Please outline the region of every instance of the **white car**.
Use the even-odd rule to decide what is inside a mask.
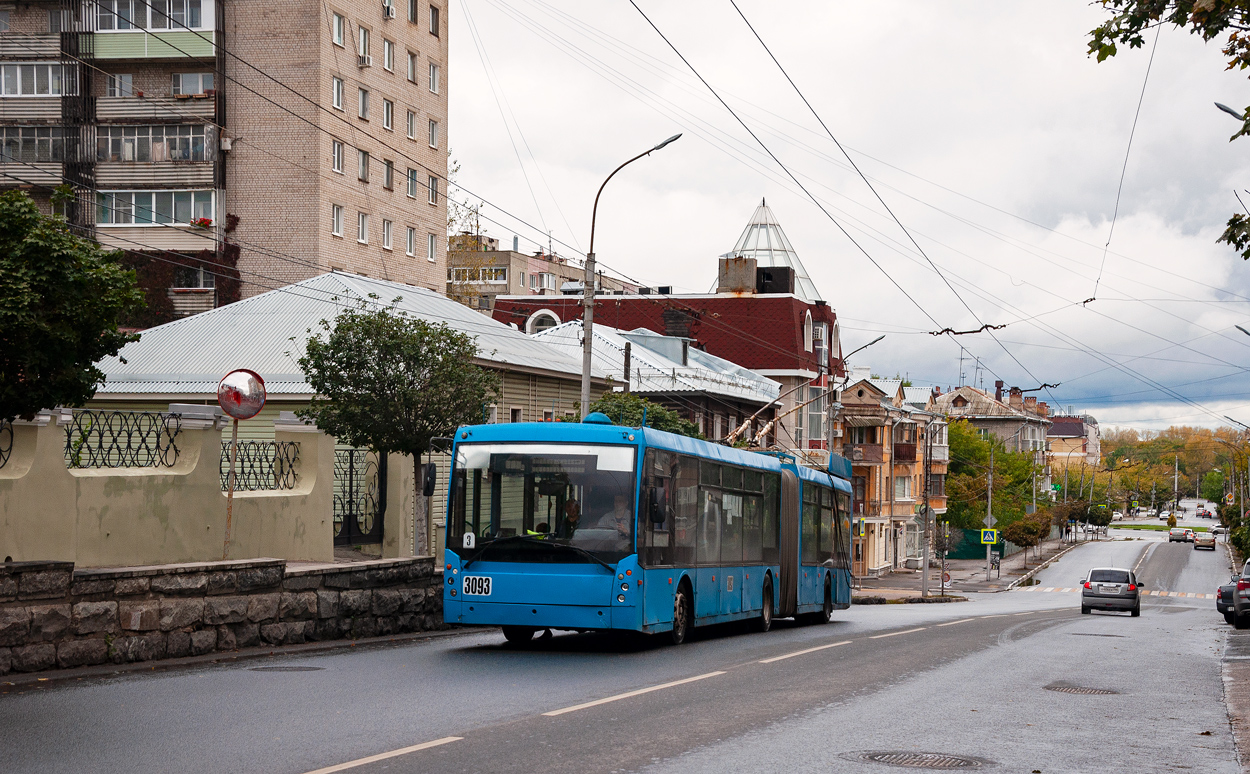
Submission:
[[[1125,519],[1123,513],[1117,511],[1112,513],[1112,517],[1113,521],[1117,521]]]

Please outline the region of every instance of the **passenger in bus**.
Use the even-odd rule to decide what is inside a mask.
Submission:
[[[628,497],[622,494],[617,494],[614,498],[613,510],[601,517],[596,526],[602,529],[615,529],[621,537],[629,538],[633,519]]]
[[[575,499],[569,499],[565,504],[565,513],[564,518],[557,528],[557,538],[570,539],[579,526],[580,518],[580,503]]]

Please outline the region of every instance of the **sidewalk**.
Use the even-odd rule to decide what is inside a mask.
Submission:
[[[1036,549],[1019,552],[1002,560],[1000,568],[993,571],[990,580],[986,581],[984,559],[972,560],[947,560],[946,571],[951,577],[946,593],[957,595],[1004,591],[1012,584],[1075,544],[1057,539],[1044,543]],[[860,588],[853,590],[853,597],[883,597],[888,600],[920,597],[922,572],[918,570],[899,570],[880,577],[862,579]],[[931,596],[941,595],[941,569],[934,565],[929,572],[929,592]]]

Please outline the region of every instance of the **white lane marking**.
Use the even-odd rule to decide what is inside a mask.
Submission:
[[[725,671],[716,671],[701,675],[624,693],[565,708],[543,713],[543,716],[552,717],[617,701],[652,692],[693,682],[725,674]]]
[[[761,660],[758,663],[766,664],[814,652],[849,644],[853,641],[848,640],[806,649],[767,659]]]
[[[1027,611],[1025,612],[1017,613],[1011,615],[1016,616],[1027,615],[1032,614],[1036,612],[1042,612],[1040,611]]]
[[[1046,587],[1048,588],[1040,589],[1044,592],[1050,592],[1055,591],[1055,587]]]
[[[462,740],[463,737],[446,737],[428,742],[339,764],[309,772],[306,774],[331,774],[375,762],[408,754],[414,752],[435,747]]]
[[[919,627],[913,629],[877,635],[869,637],[869,639],[875,639],[889,637],[921,631],[928,627]]]
[[[980,616],[982,619],[998,617],[1007,617],[1011,614],[993,614],[989,615]]]
[[[970,621],[977,620],[974,618],[965,619],[959,620],[938,624],[935,626],[941,627],[959,624]]]

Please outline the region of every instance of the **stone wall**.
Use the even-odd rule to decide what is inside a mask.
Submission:
[[[366,637],[443,628],[441,597],[431,557],[381,560],[349,564],[288,568],[284,560],[265,559],[114,569],[78,569],[70,562],[20,562],[0,564],[0,675],[110,663],[123,663],[189,656],[254,646]]]

